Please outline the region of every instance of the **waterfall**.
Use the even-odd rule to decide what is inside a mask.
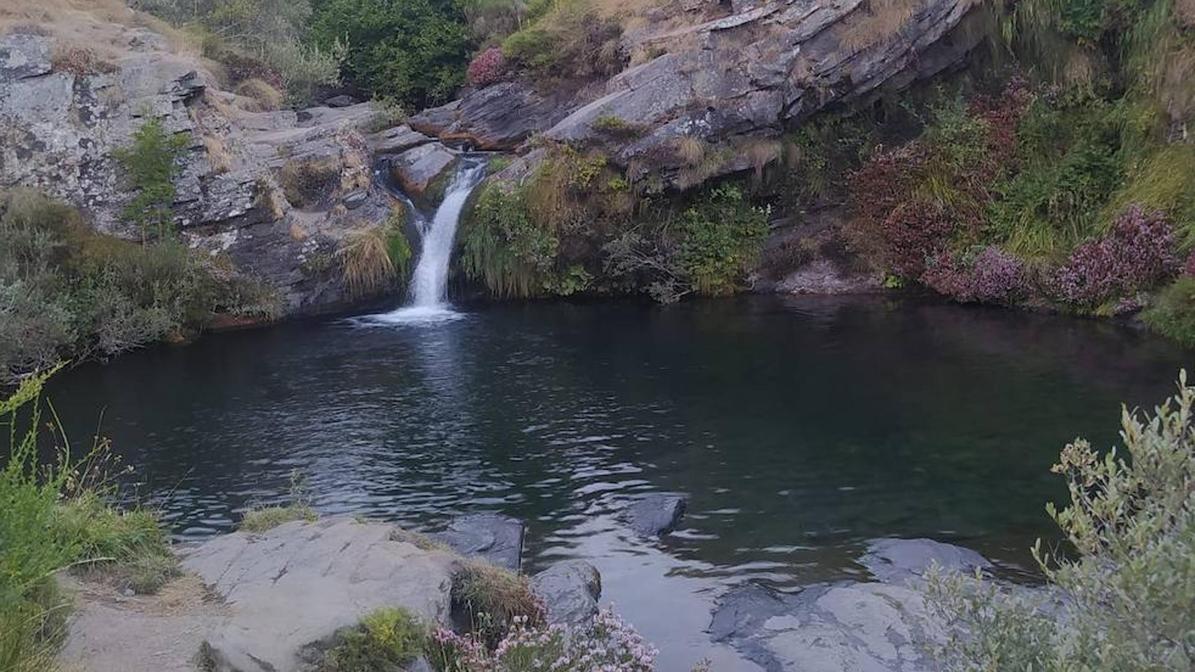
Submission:
[[[430,222],[419,227],[423,237],[420,252],[411,281],[411,299],[407,305],[392,312],[371,316],[372,320],[391,323],[434,321],[452,318],[458,316],[447,302],[447,281],[452,250],[461,212],[470,193],[485,176],[486,160],[477,156],[463,155],[451,182],[447,186],[443,199]]]

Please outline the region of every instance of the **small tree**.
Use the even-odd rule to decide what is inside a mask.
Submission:
[[[1187,385],[1186,372],[1181,373],[1178,393],[1145,417],[1124,409],[1121,435],[1127,455],[1112,450],[1101,456],[1082,438],[1066,447],[1053,471],[1066,477],[1072,503],[1062,510],[1046,507],[1078,554],[1074,559],[1046,554],[1038,541],[1033,552],[1045,575],[1057,590],[1052,599],[1028,598],[977,580],[956,578],[935,581],[932,592],[934,602],[946,616],[962,626],[942,653],[948,669],[981,671],[1188,670],[1195,668],[1195,424],[1195,389]]]
[[[143,245],[148,238],[149,231],[153,229],[159,238],[164,238],[172,231],[173,217],[173,204],[176,192],[174,181],[180,171],[179,158],[187,146],[187,138],[183,135],[167,134],[160,119],[155,118],[147,121],[134,133],[132,146],[117,150],[114,154],[136,194],[123,211],[123,217],[139,226]]]

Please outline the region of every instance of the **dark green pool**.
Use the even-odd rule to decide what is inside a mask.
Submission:
[[[530,569],[560,557],[585,556],[603,571],[607,598],[664,650],[663,669],[679,669],[705,655],[724,656],[703,641],[711,604],[724,587],[754,578],[785,587],[860,574],[853,562],[864,540],[879,536],[927,536],[968,546],[1004,562],[1023,564],[1034,537],[1051,533],[1042,505],[1062,490],[1048,470],[1063,443],[1081,433],[1105,446],[1115,440],[1120,401],[1152,406],[1170,391],[1178,368],[1195,358],[1165,341],[1106,323],[916,301],[878,298],[753,298],[659,307],[626,303],[493,305],[470,308],[462,319],[423,325],[372,326],[339,320],[208,337],[189,347],[154,349],[71,372],[55,382],[52,397],[77,436],[90,434],[102,409],[104,431],[136,472],[139,495],[162,506],[179,536],[196,537],[230,530],[245,506],[285,498],[293,469],[306,474],[316,507],[326,513],[363,513],[426,528],[459,511],[498,510],[528,521]],[[658,490],[688,493],[692,500],[681,530],[661,542],[636,540],[614,514],[631,495]]]

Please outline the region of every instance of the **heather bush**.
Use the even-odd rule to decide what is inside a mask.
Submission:
[[[1160,212],[1146,212],[1134,204],[1124,211],[1105,236],[1082,244],[1075,248],[1067,262],[1055,273],[1054,290],[1060,300],[1081,308],[1090,309],[1109,301],[1128,297],[1137,292],[1151,288],[1178,271],[1179,263],[1174,248],[1174,236],[1166,217]]]
[[[501,49],[497,47],[489,47],[475,56],[468,66],[467,73],[469,83],[475,86],[482,87],[495,83],[501,80],[505,72],[505,57]]]
[[[571,628],[559,625],[537,626],[521,619],[516,621],[508,634],[491,650],[475,637],[458,635],[444,628],[437,629],[431,637],[429,660],[438,672],[649,672],[654,669],[655,650],[633,629],[609,610],[602,610],[588,626]]]
[[[1020,259],[994,246],[988,246],[970,259],[962,259],[950,254],[940,254],[927,269],[922,277],[923,282],[936,291],[960,302],[1007,304],[1013,303],[1026,294],[1025,272]]]
[[[1038,670],[1056,672],[1075,670],[1131,670],[1186,671],[1195,666],[1195,501],[1190,484],[1195,483],[1195,388],[1188,387],[1185,372],[1180,375],[1178,393],[1149,415],[1122,410],[1121,448],[1101,454],[1080,438],[1065,447],[1053,472],[1066,478],[1071,502],[1063,509],[1046,506],[1074,552],[1050,555],[1039,541],[1032,551],[1050,584],[1051,593],[1009,592],[979,579],[957,577],[932,581],[931,604],[959,628],[936,656],[946,669],[978,672]]]
[[[560,80],[602,78],[611,76],[622,70],[627,60],[620,43],[622,29],[617,21],[601,17],[582,0],[566,0],[551,4],[552,9],[536,21],[509,36],[503,41],[502,50],[512,65],[527,72],[531,77],[546,85]]]

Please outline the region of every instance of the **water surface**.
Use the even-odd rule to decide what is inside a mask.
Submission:
[[[867,539],[883,536],[930,537],[961,544],[1011,565],[1027,565],[1026,547],[1051,529],[1042,504],[1065,494],[1048,469],[1064,443],[1079,433],[1104,446],[1115,441],[1120,401],[1151,406],[1169,393],[1179,367],[1192,361],[1191,354],[1162,340],[1107,323],[917,301],[879,298],[747,298],[659,307],[629,303],[478,305],[454,321],[377,326],[358,320],[335,320],[208,337],[186,348],[157,348],[73,371],[56,380],[51,396],[77,436],[89,434],[102,408],[104,432],[135,471],[138,495],[160,505],[178,536],[196,538],[231,530],[247,505],[285,501],[294,469],[305,474],[315,506],[325,514],[365,514],[428,530],[455,513],[498,510],[528,521],[528,570],[565,557],[586,557],[603,572],[605,597],[663,649],[661,669],[680,670],[708,655],[725,670],[740,667],[731,653],[709,645],[703,633],[716,597],[728,587],[754,579],[788,590],[812,582],[866,576],[853,561]],[[629,498],[651,490],[688,493],[691,509],[678,533],[658,541],[636,539],[615,514]]]

